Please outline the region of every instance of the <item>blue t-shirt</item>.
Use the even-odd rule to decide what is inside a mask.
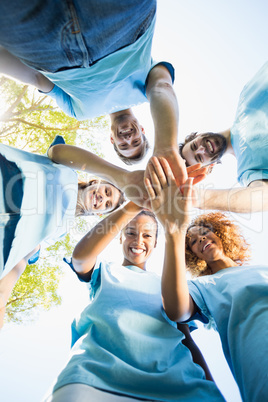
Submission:
[[[256,180],[268,180],[268,61],[260,70],[246,85],[241,93],[237,111],[235,121],[231,129],[231,141],[237,160],[237,169],[238,181],[245,186]]]
[[[51,238],[55,240],[67,232],[71,222],[73,222],[75,214],[77,199],[78,185],[77,174],[70,168],[62,165],[54,163],[46,156],[35,154],[17,149],[6,145],[0,144],[0,154],[4,156],[8,161],[15,162],[17,167],[21,173],[23,182],[22,197],[22,203],[19,212],[19,218],[12,242],[10,251],[4,268],[3,275],[5,275],[23,258],[39,244],[44,241],[50,242]],[[11,186],[16,177],[10,179],[9,185]],[[3,268],[4,267],[0,267],[0,275]],[[4,191],[9,191],[7,187]]]
[[[171,64],[165,62],[157,63],[152,60],[151,55],[151,50],[156,16],[144,34],[135,42],[103,58],[89,67],[85,68],[75,68],[54,73],[42,72],[56,85],[48,95],[55,99],[59,107],[68,115],[80,120],[91,118],[123,110],[148,101],[146,95],[146,79],[151,69],[158,64],[162,64],[167,67],[174,80],[174,70]]]
[[[134,266],[125,267],[97,261],[89,286],[91,302],[74,322],[72,327],[73,343],[70,360],[58,377],[54,390],[71,383],[81,383],[111,392],[145,399],[167,401],[224,401],[222,396],[214,383],[206,380],[203,370],[197,364],[193,363],[190,350],[181,343],[185,336],[176,327],[176,323],[169,321],[163,311],[161,295],[161,278],[157,275]]]
[[[201,312],[194,317],[205,323],[209,323],[216,328],[220,336],[224,354],[240,390],[243,401],[252,402],[258,402],[267,400],[268,390],[268,383],[267,379],[268,367],[268,266],[246,266],[240,267],[236,266],[222,270],[215,274],[201,277],[188,282],[190,294]]]

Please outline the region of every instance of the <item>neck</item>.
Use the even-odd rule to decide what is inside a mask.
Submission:
[[[238,266],[238,264],[234,262],[231,258],[224,256],[224,257],[220,259],[209,263],[208,266],[213,274],[214,274],[223,269],[229,268],[231,267]]]
[[[122,266],[136,266],[141,269],[143,270],[147,270],[145,268],[146,263],[144,262],[140,264],[134,264],[132,263],[128,260],[124,258],[124,262],[123,260]]]

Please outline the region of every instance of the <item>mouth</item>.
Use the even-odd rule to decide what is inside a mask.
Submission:
[[[124,129],[120,129],[118,132],[119,135],[124,136],[132,134],[133,130],[133,128],[128,128]]]
[[[204,253],[207,249],[211,247],[212,243],[209,243],[209,242],[205,244],[202,249],[202,253]]]
[[[133,255],[138,256],[142,254],[143,253],[145,253],[145,250],[141,248],[130,247],[130,250]]]
[[[98,198],[96,193],[93,193],[92,196],[92,203],[94,209],[95,207],[95,210],[98,206]]]
[[[209,154],[213,154],[215,153],[215,149],[214,146],[216,145],[209,140],[206,140],[206,144]]]

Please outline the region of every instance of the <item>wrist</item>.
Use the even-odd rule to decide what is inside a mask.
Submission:
[[[140,206],[139,206],[132,201],[129,201],[124,207],[128,213],[134,214],[132,215],[135,216],[144,209]]]

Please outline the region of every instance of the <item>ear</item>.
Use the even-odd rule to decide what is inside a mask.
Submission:
[[[122,231],[120,234],[120,244],[122,244]]]
[[[156,248],[157,244],[157,238],[155,241],[154,248]]]
[[[113,134],[110,134],[110,141],[113,145],[114,143],[114,141]]]
[[[142,134],[146,135],[145,132],[145,131],[144,127],[140,125],[140,127]]]

